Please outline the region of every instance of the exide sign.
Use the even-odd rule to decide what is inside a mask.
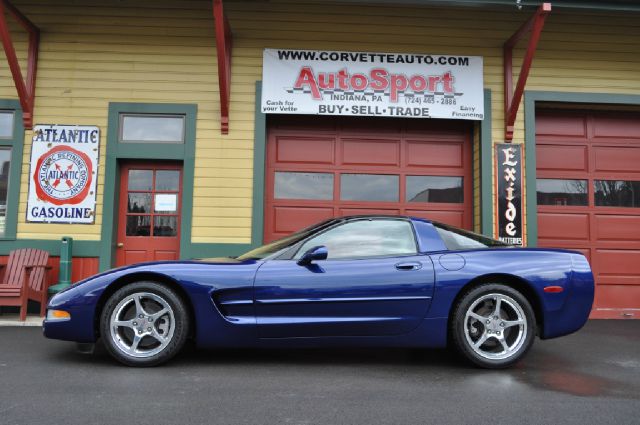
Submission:
[[[501,241],[513,245],[522,246],[524,242],[523,228],[522,223],[522,147],[518,144],[495,144],[495,157],[497,168],[496,176],[497,200],[497,236]]]
[[[267,113],[278,113],[382,116],[424,118],[483,119],[482,57],[378,53],[311,51],[264,49],[263,65],[262,112]]]

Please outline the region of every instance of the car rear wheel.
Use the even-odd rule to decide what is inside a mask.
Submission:
[[[510,366],[523,357],[533,344],[535,333],[535,318],[533,310],[527,299],[518,291],[510,287],[500,284],[485,284],[472,289],[465,294],[455,306],[450,332],[454,346],[467,359],[476,365],[486,368],[502,368]]]
[[[163,285],[153,282],[137,282],[125,286],[116,291],[107,301],[101,314],[101,336],[107,351],[118,361],[131,366],[152,366],[165,362],[177,354],[184,345],[188,333],[189,317],[185,304],[175,292]]]

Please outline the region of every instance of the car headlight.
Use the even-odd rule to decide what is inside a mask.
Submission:
[[[69,312],[61,310],[60,310],[51,309],[47,311],[47,320],[50,321],[59,321],[70,320],[71,316]]]

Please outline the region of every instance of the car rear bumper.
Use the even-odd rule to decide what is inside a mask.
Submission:
[[[576,253],[571,255],[572,263],[572,272],[566,290],[566,298],[563,304],[562,308],[552,311],[547,311],[545,315],[544,328],[540,338],[547,339],[562,336],[572,333],[582,328],[588,319],[593,305],[594,297],[594,278],[589,264],[585,257],[581,254]]]

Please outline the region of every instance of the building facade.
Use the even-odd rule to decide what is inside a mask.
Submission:
[[[577,249],[590,258],[597,284],[593,318],[640,317],[640,7],[629,1],[603,2],[557,1],[547,13],[521,99],[515,103],[512,140],[505,135],[505,43],[525,22],[534,22],[542,2],[488,1],[324,1],[101,0],[15,0],[10,3],[39,30],[37,62],[29,58],[29,33],[12,18],[11,6],[4,1],[5,19],[26,88],[33,76],[33,109],[26,111],[8,53],[0,69],[0,256],[22,246],[48,249],[55,276],[62,236],[73,237],[73,281],[111,267],[139,261],[235,255],[327,217],[351,214],[408,214],[431,218],[493,236],[502,236],[504,216],[518,216],[511,226],[525,245]],[[516,94],[521,62],[528,60],[527,43],[537,30],[535,24],[513,48],[513,84]],[[509,213],[504,164],[516,163],[516,212]],[[287,107],[288,96],[309,105],[320,87],[328,108],[316,112]],[[282,105],[263,96],[289,75]],[[458,65],[474,70],[455,75]],[[273,65],[267,65],[269,54],[277,55]],[[388,107],[375,110],[375,99]],[[32,62],[37,63],[37,72],[28,73]],[[468,81],[464,94],[455,90]],[[515,145],[514,156],[503,151]],[[443,115],[432,102],[442,103]],[[375,69],[394,70],[375,75]]]

